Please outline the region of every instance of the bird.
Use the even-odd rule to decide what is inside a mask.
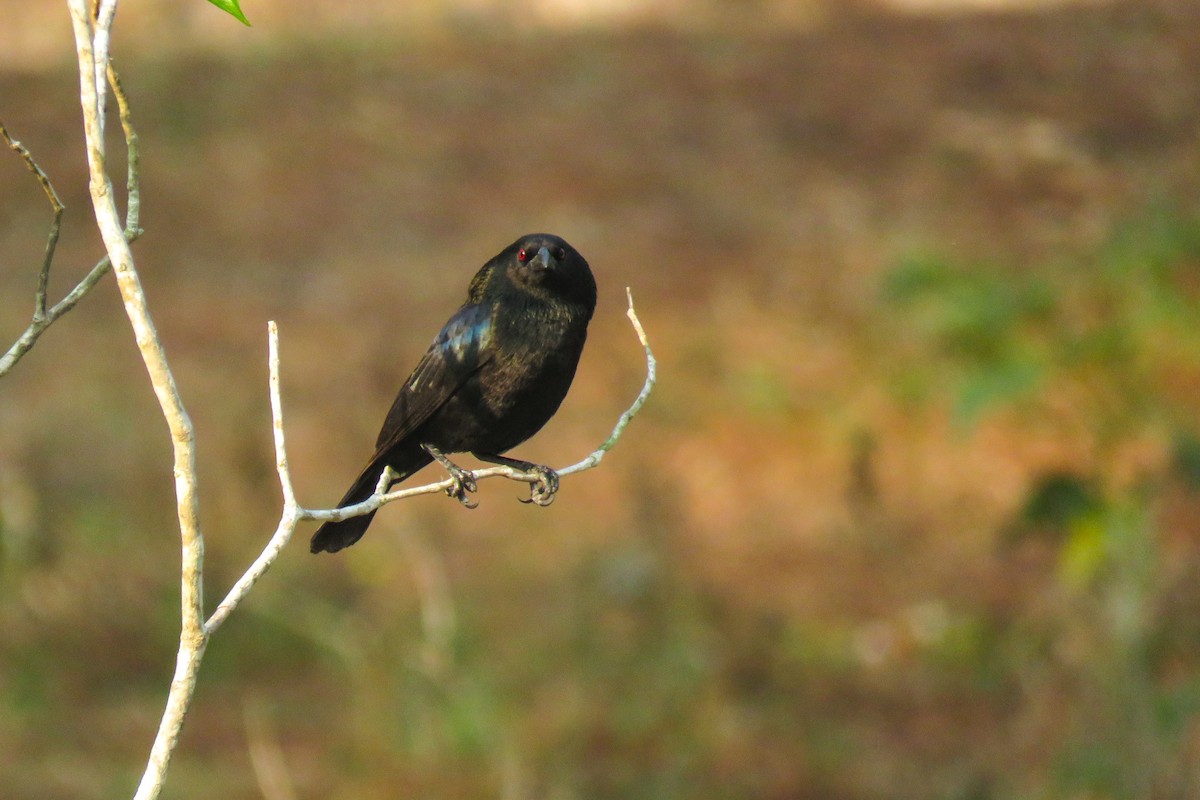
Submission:
[[[472,476],[449,460],[446,454],[468,452],[479,459],[535,473],[528,502],[549,506],[558,490],[558,474],[548,467],[502,455],[537,433],[557,411],[573,380],[597,300],[596,282],[587,261],[575,248],[555,234],[537,233],[522,236],[486,263],[470,281],[465,303],[449,318],[399,390],[378,434],[374,453],[336,507],[359,503],[374,495],[386,468],[390,468],[388,488],[436,460],[455,481],[446,493],[473,508],[467,493],[476,490]],[[374,518],[372,513],[322,524],[310,540],[311,553],[337,552],[359,541]]]

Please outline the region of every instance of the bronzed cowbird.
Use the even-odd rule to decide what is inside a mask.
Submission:
[[[517,240],[484,265],[470,283],[465,304],[449,319],[399,391],[378,435],[375,453],[337,506],[342,507],[363,501],[372,495],[386,466],[394,471],[396,483],[437,459],[456,481],[450,493],[469,505],[465,492],[475,489],[469,476],[446,458],[445,453],[470,452],[479,459],[536,471],[539,479],[531,488],[531,501],[547,506],[556,492],[559,478],[550,468],[500,456],[540,430],[559,407],[573,379],[596,302],[596,284],[585,258],[563,239],[549,234],[530,234]],[[323,524],[311,539],[311,552],[335,552],[357,542],[375,515],[371,514]]]

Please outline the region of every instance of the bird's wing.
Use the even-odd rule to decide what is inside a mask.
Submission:
[[[444,404],[459,387],[492,357],[492,309],[489,304],[464,305],[445,325],[400,390],[386,418],[376,442],[377,455],[410,434]]]

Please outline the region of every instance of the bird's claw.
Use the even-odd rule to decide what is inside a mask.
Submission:
[[[447,472],[451,483],[445,490],[448,496],[459,501],[462,505],[468,508],[474,508],[478,506],[478,502],[473,502],[468,495],[477,491],[477,484],[473,473],[460,467],[454,463],[436,447],[430,444],[421,444],[422,448]]]
[[[477,491],[477,483],[472,473],[452,464],[445,467],[453,484],[445,489],[446,494],[459,502],[467,508],[472,509],[478,507],[478,502],[470,499],[469,494]]]
[[[538,479],[530,484],[530,497],[526,499],[521,499],[520,502],[528,504],[535,504],[541,507],[546,507],[552,504],[559,488],[560,481],[558,473],[549,467],[539,465],[535,465],[529,471],[536,475]]]

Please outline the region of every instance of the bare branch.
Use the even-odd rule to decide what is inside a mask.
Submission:
[[[120,120],[127,146],[127,210],[125,226],[126,239],[131,243],[143,232],[140,226],[140,159],[139,138],[133,126],[129,103],[118,74],[110,61],[107,70],[108,80],[118,104]]]
[[[135,795],[136,800],[152,800],[160,794],[166,770],[195,687],[197,672],[208,639],[204,630],[202,580],[203,540],[199,519],[193,428],[185,410],[147,304],[125,231],[121,224],[106,163],[103,121],[107,85],[109,32],[115,16],[116,0],[101,0],[94,19],[87,0],[68,0],[75,38],[92,202],[96,219],[134,335],[172,438],[174,457],[174,473],[182,556],[181,585],[181,632],[175,672],[164,713],[144,773]],[[127,124],[128,110],[124,108],[121,121]],[[136,170],[136,152],[129,162]],[[119,93],[119,82],[113,90]]]
[[[0,133],[10,149],[20,156],[41,185],[51,204],[53,213],[42,265],[39,272],[32,323],[26,332],[0,361],[0,375],[7,373],[16,362],[32,345],[41,331],[51,323],[47,320],[46,301],[50,270],[60,233],[61,221],[65,208],[47,175],[37,163],[27,148],[20,142],[13,139],[4,125],[0,122]]]
[[[279,339],[277,324],[273,320],[268,322],[268,346],[269,392],[273,426],[273,438],[276,454],[276,466],[281,485],[285,506],[295,506],[296,502],[293,484],[291,479],[287,456],[280,385]]]
[[[47,175],[37,163],[28,150],[22,143],[13,139],[4,124],[0,121],[0,134],[4,139],[8,147],[19,155],[26,164],[27,168],[34,174],[43,189],[56,212],[64,211],[65,207]]]
[[[35,296],[35,307],[33,318],[35,322],[44,318],[46,314],[46,298],[50,268],[60,232],[61,221],[65,207],[47,175],[35,160],[27,148],[20,142],[13,139],[4,124],[0,121],[0,134],[10,149],[17,153],[23,160],[28,168],[35,176],[52,206],[53,215],[42,266],[39,275],[38,286]]]
[[[61,220],[65,208],[45,173],[21,144],[13,140],[1,122],[0,132],[10,148],[19,153],[38,179],[51,202],[54,213],[35,298],[35,311],[30,325],[0,359],[0,378],[8,373],[33,346],[44,331],[59,318],[71,310],[111,268],[111,261],[108,255],[104,256],[68,294],[51,308],[46,309],[46,299],[51,265],[59,235]],[[139,225],[140,205],[139,155],[137,134],[132,124],[127,99],[116,72],[109,66],[108,77],[118,103],[127,147],[127,217],[123,237],[132,244],[143,232]]]
[[[284,501],[280,520],[274,533],[259,556],[233,586],[205,624],[206,634],[210,636],[219,628],[278,557],[291,538],[304,512],[297,504],[288,464],[280,392],[278,328],[272,320],[268,323],[269,355],[269,385],[276,464]]]
[[[649,396],[656,381],[656,360],[652,352],[645,332],[636,312],[630,287],[626,287],[628,307],[626,313],[643,347],[647,364],[647,373],[643,387],[632,404],[620,417],[608,439],[591,454],[577,463],[558,471],[560,476],[581,472],[598,466],[606,453],[614,446],[628,424],[640,410]]]
[[[94,8],[93,46],[95,54],[93,66],[94,70],[94,84],[99,90],[95,97],[95,105],[97,116],[98,131],[101,141],[103,142],[107,117],[107,93],[104,89],[105,77],[109,63],[110,33],[117,7],[117,0],[98,0]]]

